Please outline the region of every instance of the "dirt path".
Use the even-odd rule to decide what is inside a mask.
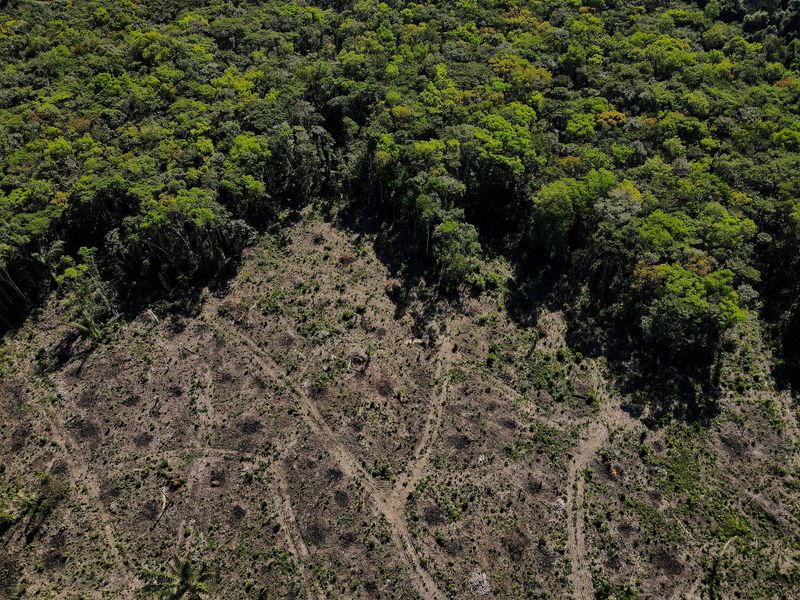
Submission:
[[[309,572],[308,564],[310,553],[297,523],[288,486],[285,466],[282,460],[277,462],[274,470],[277,493],[277,514],[281,528],[284,533],[291,553],[297,558],[298,566],[309,593],[319,600],[325,599],[325,595],[313,573]]]
[[[214,395],[214,389],[215,381],[212,368],[209,364],[203,361],[204,369],[202,377],[206,384],[200,387],[200,390],[196,397],[197,406],[199,410],[196,413],[201,439],[207,441],[211,439],[212,428],[210,424],[217,422],[218,418],[214,404],[211,399]],[[200,381],[200,376],[196,374],[195,377]]]
[[[577,600],[593,600],[594,594],[588,551],[585,538],[585,484],[584,471],[609,438],[611,431],[629,431],[641,426],[640,423],[622,411],[608,398],[603,398],[601,412],[585,432],[577,447],[568,469],[566,496],[567,532],[567,551],[571,561],[574,596]]]
[[[594,597],[592,581],[584,534],[585,511],[584,504],[585,482],[583,474],[584,470],[592,458],[608,439],[608,431],[604,423],[593,423],[579,444],[577,451],[569,465],[566,504],[568,538],[567,547],[572,567],[572,579],[575,592],[575,598],[579,600],[590,600]]]
[[[294,395],[303,407],[303,418],[309,428],[325,442],[326,449],[345,474],[361,483],[369,496],[378,512],[383,515],[389,525],[392,539],[395,544],[402,552],[410,568],[411,581],[421,598],[434,600],[446,597],[439,590],[431,575],[422,565],[413,543],[407,524],[402,505],[399,509],[391,498],[393,493],[385,494],[368,471],[363,467],[361,463],[339,439],[330,428],[313,401],[304,390],[299,390],[282,375],[280,367],[248,336],[229,327],[224,329],[245,344],[251,350],[253,361],[273,379],[283,383]],[[419,449],[421,456],[426,458],[429,453],[429,448],[440,421],[444,396],[439,395],[434,403],[433,416],[429,415],[424,431],[429,432],[422,437],[427,439]],[[421,475],[421,467],[417,462],[412,471]]]
[[[271,469],[274,475],[277,518],[286,539],[289,550],[297,559],[298,567],[309,594],[318,600],[323,600],[325,596],[316,578],[309,570],[307,563],[310,558],[310,554],[297,523],[288,486],[284,461],[282,459],[275,462]],[[155,452],[151,455],[166,458],[182,458],[190,455],[190,463],[188,481],[188,491],[190,496],[207,470],[209,461],[215,458],[247,460],[257,464],[270,462],[259,454],[196,444],[179,449]],[[184,544],[188,543],[188,538],[184,540],[186,528],[185,520],[179,524],[177,539],[182,540]],[[294,444],[294,440],[285,449],[290,449]]]
[[[370,473],[366,471],[358,460],[336,437],[318,411],[312,400],[306,394],[301,394],[300,398],[308,417],[309,424],[313,431],[324,439],[328,450],[346,474],[362,483],[370,496],[375,506],[388,522],[394,543],[402,550],[406,560],[413,569],[415,587],[422,598],[443,598],[431,576],[422,566],[412,540],[405,517],[404,501],[398,502],[395,498],[394,489],[389,492],[388,496],[384,494]],[[438,431],[438,422],[441,417],[442,400],[436,400],[434,411],[438,416],[429,417],[426,427],[429,431],[424,449],[419,451],[426,464],[434,429]],[[412,466],[412,476],[420,479],[424,471],[424,464],[418,460]]]
[[[97,479],[89,468],[80,449],[66,430],[66,424],[62,417],[61,411],[52,410],[48,416],[51,426],[52,439],[63,451],[62,459],[68,464],[70,482],[72,487],[78,489],[80,483],[84,488],[87,494],[81,494],[82,498],[88,501],[88,508],[98,516],[99,525],[107,551],[113,560],[115,577],[106,579],[107,583],[130,581],[136,586],[141,583],[126,567],[119,549],[119,544],[113,529],[113,518],[108,511],[101,497],[100,487]]]
[[[408,494],[413,491],[425,475],[434,443],[438,440],[449,386],[449,377],[442,381],[441,390],[433,398],[433,402],[429,410],[424,427],[410,464],[406,469],[397,479],[390,493],[388,501],[393,510],[399,511],[402,516],[404,512],[404,506]],[[439,360],[435,370],[434,381],[438,382],[442,380],[442,372],[448,369],[450,364],[450,358],[448,354],[444,359]]]

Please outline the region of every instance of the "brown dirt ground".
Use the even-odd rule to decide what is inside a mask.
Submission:
[[[0,597],[71,598],[151,597],[143,587],[173,557],[205,565],[211,574],[208,598],[466,598],[485,593],[496,598],[591,598],[606,583],[618,590],[633,581],[641,597],[698,597],[711,589],[744,590],[753,565],[761,567],[758,590],[777,594],[797,576],[798,487],[796,417],[790,398],[764,391],[736,401],[711,428],[692,436],[683,425],[650,430],[621,409],[625,399],[608,383],[602,361],[564,353],[564,321],[560,313],[543,313],[535,329],[514,324],[491,295],[456,307],[413,294],[402,311],[385,291],[391,275],[373,253],[370,240],[308,216],[285,232],[285,240],[268,239],[252,250],[224,295],[207,295],[197,315],[156,317],[151,312],[119,327],[112,340],[93,349],[70,333],[54,306],[5,341],[0,396],[0,512],[24,515],[0,530]],[[716,571],[725,575],[722,585],[710,579],[715,556],[734,535]]]

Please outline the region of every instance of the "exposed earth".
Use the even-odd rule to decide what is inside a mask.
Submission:
[[[208,598],[800,598],[800,477],[796,400],[772,386],[767,352],[754,341],[730,359],[752,377],[746,384],[727,382],[720,413],[711,423],[658,422],[617,388],[603,359],[579,356],[566,346],[564,315],[542,309],[527,322],[511,319],[498,295],[454,305],[400,285],[376,256],[369,236],[346,232],[308,214],[279,238],[267,237],[251,251],[225,291],[204,293],[195,315],[144,313],[131,322],[119,322],[112,340],[92,346],[62,320],[57,299],[4,342],[0,392],[0,598],[152,598],[152,583],[181,565],[191,565]],[[744,323],[735,334],[751,340],[753,323]]]

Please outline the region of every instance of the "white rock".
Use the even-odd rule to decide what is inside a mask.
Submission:
[[[491,588],[488,575],[484,572],[480,571],[476,571],[471,574],[468,584],[471,592],[474,596],[481,597],[485,597],[491,595]]]

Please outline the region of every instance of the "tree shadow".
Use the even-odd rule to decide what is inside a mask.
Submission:
[[[638,413],[638,417],[648,426],[662,425],[674,419],[708,426],[719,413],[721,353],[696,352],[676,357],[642,339],[634,311],[625,311],[619,319],[610,320],[604,310],[591,309],[567,311],[567,342],[570,348],[587,356],[603,356],[613,379],[619,387],[621,393],[629,398],[631,407]]]
[[[674,419],[708,426],[719,411],[720,388],[719,383],[720,355],[699,355],[680,357],[667,357],[657,348],[649,347],[642,339],[635,310],[630,307],[612,307],[586,289],[582,293],[567,270],[545,267],[542,271],[518,269],[509,290],[506,306],[509,317],[520,327],[535,327],[542,310],[562,310],[566,321],[565,342],[569,349],[588,357],[604,357],[612,378],[627,399],[628,410],[648,426],[662,425]]]
[[[30,316],[37,310],[46,294],[46,286],[40,284],[48,275],[43,269],[38,272],[33,270],[33,264],[31,260],[31,271],[12,274],[7,270],[3,270],[0,277],[0,338],[13,331],[19,329]]]
[[[516,266],[513,276],[506,282],[505,309],[511,321],[521,328],[536,327],[543,310],[563,310],[567,322],[566,341],[569,348],[586,356],[606,357],[613,378],[624,394],[631,399],[631,409],[652,425],[675,419],[708,424],[719,411],[719,360],[688,360],[675,364],[665,360],[655,349],[643,352],[632,310],[612,311],[599,294],[579,297],[585,290],[563,264],[535,264],[521,259],[513,261]],[[402,227],[388,226],[386,216],[353,203],[342,212],[329,218],[339,226],[356,234],[356,244],[369,238],[375,254],[398,282],[387,281],[387,291],[395,304],[395,318],[401,318],[413,304],[421,308],[414,330],[415,335],[424,336],[429,323],[433,323],[444,307],[454,310],[463,310],[462,297],[446,293],[431,284],[430,261],[421,247],[419,233]],[[131,282],[120,290],[120,317],[130,322],[149,309],[158,315],[191,316],[200,311],[204,294],[225,295],[242,262],[242,253],[236,253],[217,268],[199,273],[181,286],[155,285],[151,282]],[[47,368],[57,369],[78,352],[75,333],[71,333],[41,361]],[[298,211],[272,228],[274,234],[302,218]],[[93,351],[91,347],[79,349],[84,354]]]
[[[238,272],[243,256],[239,254],[225,264],[222,269],[199,276],[184,285],[170,288],[164,287],[132,286],[116,305],[118,313],[114,320],[130,323],[141,317],[144,312],[150,310],[159,318],[171,318],[171,322],[178,323],[184,318],[199,314],[207,293],[221,297],[228,293],[231,281]],[[78,326],[63,322],[66,328],[62,336],[45,348],[40,348],[35,356],[37,368],[40,373],[56,372],[75,360],[80,361],[75,374],[80,375],[85,363],[97,349],[103,345],[105,338],[94,339],[82,332]],[[31,306],[28,316],[35,319],[36,313],[42,310],[42,305]],[[105,328],[110,325],[110,321],[103,324]],[[14,331],[10,328],[3,335]],[[18,328],[24,324],[24,320],[19,323]],[[48,295],[43,294],[43,302]]]
[[[395,318],[399,318],[404,314],[419,290],[428,288],[427,282],[431,274],[425,254],[419,250],[419,234],[403,227],[388,226],[385,216],[376,211],[366,210],[357,203],[334,215],[328,217],[339,226],[356,234],[358,243],[365,238],[372,238],[371,246],[376,256],[388,269],[391,277],[399,280],[395,289],[387,290],[395,304]],[[393,282],[386,282],[390,287]]]
[[[534,274],[523,269],[517,269],[513,278],[507,282],[507,291],[505,307],[509,317],[517,326],[526,328],[535,327],[543,309],[556,310],[562,305],[559,298],[559,278],[557,273],[544,271],[537,274]]]
[[[800,393],[800,308],[793,306],[784,298],[766,296],[765,317],[770,324],[773,331],[773,336],[776,340],[775,349],[775,360],[772,365],[772,374],[779,389],[789,390],[794,394]]]
[[[624,363],[609,362],[611,370],[623,393],[631,399],[630,404],[637,412],[643,423],[649,427],[661,426],[676,420],[708,427],[720,411],[720,389],[718,379],[712,374],[713,368],[702,369],[708,373],[695,373],[690,375],[674,367],[663,368],[647,356],[643,359],[637,358]]]

